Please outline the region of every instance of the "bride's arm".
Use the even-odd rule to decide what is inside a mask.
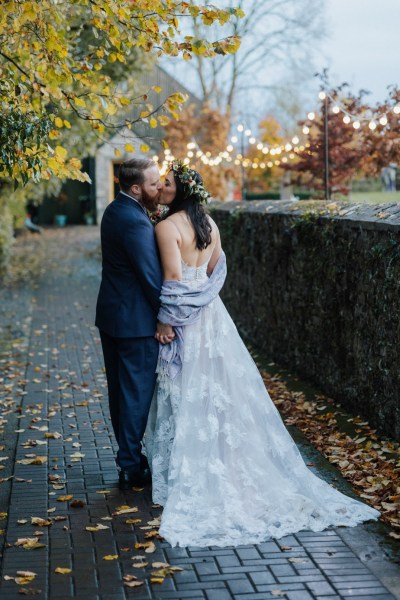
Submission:
[[[155,229],[157,243],[159,248],[163,272],[164,280],[182,280],[182,273],[180,247],[181,240],[178,230],[171,222],[169,224],[166,220],[158,223]],[[158,322],[157,326],[156,339],[163,344],[171,341],[175,336],[173,329],[170,325]]]
[[[221,254],[222,248],[221,242],[220,235],[218,228],[214,221],[209,217],[213,228],[214,242],[215,246],[208,265],[207,272],[210,275],[213,271],[216,265]]]
[[[180,254],[181,237],[177,228],[172,222],[165,220],[157,224],[155,230],[157,242],[159,248],[163,270],[163,276],[164,280],[182,280],[181,252]]]

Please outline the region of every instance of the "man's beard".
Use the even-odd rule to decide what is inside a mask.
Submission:
[[[154,212],[157,210],[160,198],[161,192],[160,192],[154,197],[150,196],[142,187],[140,201],[143,206],[147,209],[152,212]]]

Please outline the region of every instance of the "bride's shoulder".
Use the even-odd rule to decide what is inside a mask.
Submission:
[[[157,238],[166,236],[180,238],[179,230],[174,222],[174,219],[170,216],[156,224],[155,229],[156,234]]]

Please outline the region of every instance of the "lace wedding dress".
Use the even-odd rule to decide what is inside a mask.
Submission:
[[[278,538],[302,530],[320,531],[329,526],[354,526],[363,521],[379,518],[378,511],[337,491],[312,473],[306,466],[267,392],[261,377],[221,299],[217,298],[201,310],[201,319],[184,329],[184,353],[182,370],[173,381],[165,377],[159,377],[150,411],[145,438],[145,447],[152,473],[153,485],[153,501],[163,506],[160,533],[172,546],[222,546],[259,543],[271,537]],[[183,278],[195,290],[207,280],[207,263],[197,268],[182,264]]]

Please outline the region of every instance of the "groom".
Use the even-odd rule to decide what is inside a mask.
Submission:
[[[141,453],[141,445],[156,380],[156,368],[159,346],[154,336],[156,331],[162,275],[159,256],[153,228],[145,209],[156,211],[162,186],[158,169],[153,160],[133,159],[122,164],[119,171],[120,192],[105,210],[101,224],[102,276],[96,310],[96,325],[100,331],[108,387],[110,412],[113,428],[118,445],[117,463],[120,468],[119,485],[121,489],[128,489],[135,485],[142,485],[150,481],[150,475],[145,457]],[[169,328],[170,340],[174,335]]]

